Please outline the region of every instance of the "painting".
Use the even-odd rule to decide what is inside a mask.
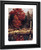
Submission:
[[[8,8],[8,13],[9,11],[8,16],[8,40],[11,41],[18,41],[31,40],[33,39],[33,9],[28,8],[30,9],[26,8]]]
[[[24,48],[31,48],[40,47],[40,2],[31,2],[27,1],[29,2],[25,1],[1,1],[1,11],[0,16],[1,14],[0,19],[0,44],[1,44],[0,48],[3,49],[11,49]]]

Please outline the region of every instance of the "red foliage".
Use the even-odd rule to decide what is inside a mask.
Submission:
[[[18,35],[16,41],[21,41],[25,39],[23,37],[22,34],[19,38]]]
[[[22,10],[21,8],[15,8],[17,9],[12,9],[14,10],[9,13],[10,15],[14,14],[14,19],[12,21],[14,27],[19,28],[19,26],[23,25],[21,24],[22,20],[26,19],[25,18],[25,14]]]

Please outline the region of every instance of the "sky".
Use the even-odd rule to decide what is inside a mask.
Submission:
[[[28,10],[31,15],[32,11],[29,7],[29,9],[27,8],[26,8],[22,8],[22,9],[25,13],[27,15]],[[9,8],[8,10],[9,12],[13,10],[13,8]]]

